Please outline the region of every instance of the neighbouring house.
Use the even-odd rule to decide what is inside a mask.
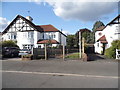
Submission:
[[[102,26],[96,29],[95,36],[95,42],[94,46],[95,48],[95,52],[100,54],[104,54],[105,49],[106,49],[110,47],[112,42],[115,40],[120,40],[120,15],[119,15],[115,18],[105,26]]]
[[[10,23],[2,33],[2,38],[3,42],[5,40],[11,40],[16,41],[18,46],[19,46],[20,49],[32,49],[33,47],[36,48],[43,48],[44,46],[44,44],[48,44],[48,43],[52,46],[50,47],[55,47],[61,45],[65,45],[66,47],[66,35],[64,34],[59,30],[52,25],[51,24],[47,25],[35,25],[32,21],[33,19],[29,16],[28,15],[25,19],[23,16],[19,15],[17,15],[14,20]]]

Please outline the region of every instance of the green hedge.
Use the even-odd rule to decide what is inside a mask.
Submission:
[[[116,54],[116,49],[120,49],[120,40],[117,40],[113,41],[111,45],[113,45],[111,47],[105,50],[105,56],[109,58],[114,58],[115,60]]]

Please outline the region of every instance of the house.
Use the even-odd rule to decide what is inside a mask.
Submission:
[[[52,47],[55,47],[61,45],[65,45],[66,47],[66,35],[64,34],[59,30],[52,25],[48,24],[50,25],[35,25],[32,21],[33,19],[29,16],[26,17],[26,18],[20,15],[17,15],[14,20],[10,23],[2,33],[2,38],[3,42],[5,40],[11,40],[16,41],[18,46],[19,46],[20,49],[32,49],[33,47],[35,48],[39,48],[37,47],[43,48],[44,46],[44,44],[50,43]]]
[[[111,43],[115,40],[120,40],[120,14],[105,26],[102,26],[96,29],[95,36],[95,42],[94,46],[95,48],[95,52],[100,54],[104,54],[105,49],[109,48],[110,46],[111,48]]]

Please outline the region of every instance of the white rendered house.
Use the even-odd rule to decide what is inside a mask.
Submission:
[[[110,47],[112,42],[115,40],[120,40],[120,15],[117,16],[117,17],[113,19],[110,23],[108,23],[105,27],[103,26],[97,29],[95,33],[95,45],[94,43],[95,48],[95,52],[100,54],[104,54],[105,49],[109,48]]]
[[[56,28],[54,26],[50,25],[36,25],[33,23],[32,22],[33,19],[29,16],[28,15],[25,19],[23,16],[19,15],[17,15],[14,20],[10,23],[2,33],[2,38],[3,42],[5,40],[11,40],[16,41],[18,46],[19,46],[20,49],[32,49],[33,47],[37,48],[39,47],[43,48],[45,43],[48,43],[48,41],[53,41],[49,43],[53,44],[52,45],[53,48],[53,46],[55,47],[59,45],[65,45],[66,47],[66,35],[64,34]],[[44,41],[48,40],[47,41],[47,42]]]

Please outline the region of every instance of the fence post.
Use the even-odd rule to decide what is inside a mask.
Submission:
[[[45,46],[45,60],[47,60],[47,45],[45,44],[44,48]]]
[[[65,46],[63,44],[63,60],[65,60]]]
[[[31,54],[33,55],[33,60],[34,58],[34,48],[32,46],[32,50]]]

